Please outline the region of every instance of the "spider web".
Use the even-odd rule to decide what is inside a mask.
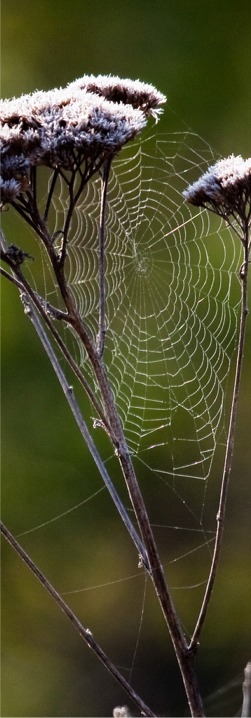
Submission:
[[[215,513],[211,494],[206,508],[205,501],[217,446],[225,441],[225,398],[231,358],[236,344],[240,296],[238,271],[242,261],[240,244],[224,223],[206,211],[192,208],[183,200],[182,191],[217,159],[216,153],[197,135],[186,130],[177,133],[146,138],[125,148],[113,162],[109,181],[105,240],[106,274],[106,328],[104,360],[129,447],[137,464],[137,477],[144,487],[144,499],[150,503],[150,519],[164,566],[168,561],[168,579],[186,631],[190,636],[207,576],[203,556],[210,564],[210,548],[215,526]],[[21,532],[34,551],[34,531],[47,537],[45,565],[53,545],[60,547],[60,561],[55,560],[56,581],[78,606],[78,614],[96,627],[108,603],[110,615],[103,625],[110,627],[111,596],[115,595],[114,616],[121,612],[126,630],[133,644],[132,657],[122,658],[125,675],[133,678],[142,657],[149,653],[148,587],[145,601],[144,575],[116,557],[115,546],[111,566],[107,560],[113,538],[113,524],[105,524],[105,509],[98,503],[102,490],[86,477],[86,484],[76,479],[78,503],[70,506],[64,495],[59,469],[53,478],[56,483],[53,516],[47,512],[48,498],[35,527],[27,520],[27,528]],[[73,216],[68,245],[67,267],[68,283],[82,317],[88,326],[94,340],[98,334],[99,282],[99,224],[101,185],[99,176],[95,176],[87,185]],[[48,302],[63,306],[42,248],[43,279],[39,262],[30,263],[25,266],[39,292],[42,283]],[[54,212],[51,217],[51,231],[59,248],[67,211],[67,192],[64,182],[59,178],[53,197]],[[68,327],[64,335],[69,348],[73,349],[97,396],[99,391],[83,346]],[[94,554],[89,551],[88,516],[84,511],[94,500],[97,511],[97,528],[90,528]],[[100,558],[100,578],[91,578],[97,554]],[[109,472],[117,480],[117,467],[109,457]],[[79,537],[85,522],[84,549]],[[116,524],[116,546],[121,546],[119,530]],[[67,570],[67,552],[71,543],[70,566]],[[98,612],[89,618],[89,605]],[[87,599],[95,588],[95,601]],[[162,623],[158,643],[164,639]],[[121,606],[123,596],[125,600],[124,615]],[[50,484],[50,495],[53,506],[53,492]],[[192,617],[186,613],[190,604]],[[65,555],[65,567],[61,559]]]
[[[113,163],[109,182],[106,221],[105,255],[106,259],[106,331],[104,360],[131,453],[153,470],[172,477],[206,480],[209,476],[218,437],[222,428],[225,383],[236,336],[237,311],[239,302],[238,271],[241,261],[239,246],[228,228],[205,210],[191,209],[182,196],[182,191],[215,161],[215,156],[208,144],[195,134],[186,131],[146,139],[125,149]],[[68,246],[68,282],[80,312],[95,340],[98,333],[99,282],[98,269],[98,247],[101,186],[97,177],[89,183],[76,208]],[[60,191],[53,196],[55,212],[55,233],[62,228],[67,210],[65,188],[61,179]],[[84,365],[94,389],[98,393],[83,347],[79,345],[80,363]]]

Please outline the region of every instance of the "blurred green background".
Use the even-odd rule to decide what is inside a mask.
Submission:
[[[168,103],[177,115],[177,124],[182,120],[211,144],[223,156],[232,153],[250,156],[250,72],[251,68],[250,37],[251,6],[249,1],[191,2],[176,0],[120,2],[95,0],[38,0],[34,3],[2,0],[2,97],[8,97],[35,90],[61,86],[86,73],[109,73],[152,83],[168,96]],[[60,592],[83,588],[90,589],[68,596],[69,603],[85,625],[90,628],[115,663],[129,676],[142,614],[143,618],[132,680],[133,685],[153,710],[163,715],[184,715],[186,704],[175,661],[151,587],[147,584],[143,615],[144,579],[143,574],[124,582],[111,582],[137,574],[137,556],[117,518],[105,491],[60,520],[23,537],[19,540]],[[24,314],[14,287],[2,283],[2,518],[16,536],[80,503],[103,486],[85,450],[48,362]],[[128,703],[135,715],[133,706],[87,648],[22,563],[7,546],[2,546],[2,716],[87,716],[112,715],[113,706]],[[249,321],[233,468],[231,479],[222,562],[200,648],[197,664],[207,715],[237,715],[240,708],[242,671],[250,655],[250,521],[251,329]],[[186,625],[191,629],[198,600],[190,590],[177,592],[177,604]],[[177,562],[170,570],[170,583],[190,585],[191,577]],[[11,217],[9,242],[20,243],[20,227]],[[186,536],[183,532],[180,545],[173,548],[175,557],[186,550]],[[154,485],[147,487],[147,500],[151,506],[155,500]],[[161,120],[161,131],[169,131],[167,112]],[[213,478],[215,496],[217,489],[217,472]]]

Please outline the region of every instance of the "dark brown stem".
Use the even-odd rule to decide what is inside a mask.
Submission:
[[[127,693],[137,706],[144,716],[155,716],[155,714],[142,700],[124,678],[102,649],[93,636],[90,630],[84,627],[80,621],[53,586],[17,541],[4,524],[0,521],[0,529],[2,534],[8,542],[25,563],[41,584],[52,597],[59,607],[70,621],[75,629],[81,637],[93,651],[106,668]]]
[[[44,220],[47,224],[49,212],[53,195],[56,183],[58,178],[59,170],[55,169],[52,176],[48,193],[45,210],[44,213]]]

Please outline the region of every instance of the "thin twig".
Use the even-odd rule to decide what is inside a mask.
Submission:
[[[244,237],[242,241],[244,248],[244,262],[241,269],[240,276],[242,283],[242,298],[240,324],[235,376],[231,409],[227,441],[221,488],[218,511],[216,517],[217,525],[214,549],[208,580],[200,611],[198,618],[190,644],[189,650],[195,650],[202,630],[213,589],[218,566],[223,537],[227,497],[229,481],[231,470],[235,436],[237,412],[239,397],[241,377],[244,353],[244,348],[247,316],[248,312],[248,279],[249,253],[250,249],[248,227],[248,222],[246,220],[244,230]]]
[[[156,714],[146,705],[129,684],[108,657],[94,638],[90,630],[84,627],[75,614],[34,562],[17,541],[4,524],[0,521],[0,529],[2,534],[25,563],[41,584],[51,596],[72,624],[81,637],[93,651],[106,668],[113,676],[126,692],[145,716],[151,716],[155,717]]]
[[[52,199],[59,172],[58,168],[56,168],[53,173],[48,191],[48,197],[47,195],[46,205],[44,213],[44,222],[47,222]]]
[[[111,163],[111,159],[107,159],[104,164],[101,170],[101,191],[100,214],[99,239],[99,326],[97,340],[97,348],[99,356],[102,357],[104,349],[104,345],[106,328],[106,293],[105,286],[106,282],[105,271],[105,220],[107,200],[107,194],[109,175]]]
[[[25,312],[29,317],[48,356],[62,388],[77,424],[98,469],[122,519],[135,545],[144,565],[149,571],[149,564],[147,554],[143,544],[128,516],[123,504],[120,499],[105,467],[102,461],[80,411],[72,388],[68,383],[55,353],[40,321],[36,311],[27,295],[23,294],[21,298],[25,308]]]

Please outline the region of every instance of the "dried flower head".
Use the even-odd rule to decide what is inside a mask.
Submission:
[[[2,192],[2,204],[9,202],[17,195],[29,186],[29,172],[33,166],[44,165],[54,168],[72,170],[83,162],[88,163],[95,170],[108,156],[112,156],[120,150],[122,146],[137,135],[146,124],[148,115],[156,113],[158,105],[166,99],[152,87],[141,83],[98,76],[97,78],[85,76],[82,80],[77,80],[63,89],[56,89],[46,92],[39,92],[0,102],[0,131],[2,174],[1,186]]]
[[[220,160],[215,164],[209,168],[207,172],[198,180],[187,188],[183,193],[183,195],[187,201],[197,206],[207,207],[226,219],[232,216],[240,223],[250,220],[251,208],[251,158],[245,160],[240,156],[231,155],[228,158]]]
[[[158,119],[158,115],[163,111],[160,106],[166,102],[166,97],[153,86],[139,81],[133,81],[129,79],[122,79],[116,76],[106,76],[98,75],[97,77],[85,75],[83,77],[76,80],[68,85],[68,89],[74,90],[83,89],[87,91],[103,97],[110,101],[118,103],[128,104],[135,108],[140,109],[147,117],[151,115]]]

